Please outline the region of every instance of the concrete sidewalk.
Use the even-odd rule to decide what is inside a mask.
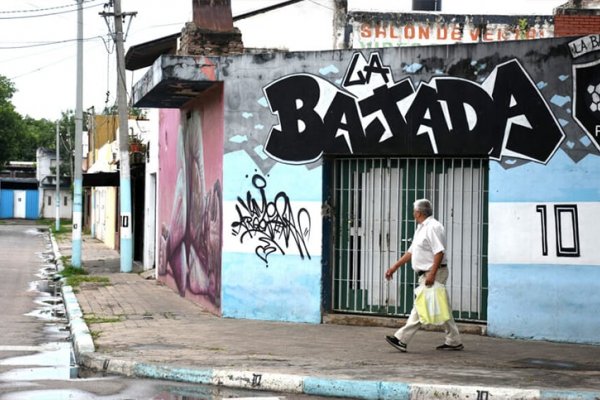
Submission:
[[[410,345],[407,353],[400,353],[385,342],[384,335],[394,333],[393,328],[325,324],[317,325],[230,319],[215,317],[145,274],[119,274],[118,253],[107,249],[101,242],[85,237],[83,244],[82,258],[86,271],[109,277],[110,285],[83,284],[74,295],[67,287],[64,293],[80,363],[93,369],[130,376],[147,377],[217,385],[351,398],[384,399],[600,399],[600,347],[594,346],[500,339],[470,334],[464,335],[465,350],[461,352],[435,351],[435,346],[443,342],[443,333],[420,331]],[[60,242],[55,248],[63,255],[70,255],[70,242]],[[80,318],[82,314],[96,319],[87,328]]]

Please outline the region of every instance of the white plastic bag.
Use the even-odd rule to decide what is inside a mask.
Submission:
[[[445,285],[442,284],[436,281],[431,287],[423,286],[419,289],[415,300],[415,304],[419,317],[420,322],[424,324],[441,325],[450,319],[451,313],[448,303]]]

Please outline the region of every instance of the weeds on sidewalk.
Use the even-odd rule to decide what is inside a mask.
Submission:
[[[67,219],[61,219],[60,222],[59,228],[57,231],[55,220],[51,219],[40,219],[36,221],[38,224],[47,226],[50,231],[55,237],[57,240],[62,239],[71,234],[72,230],[72,221]]]
[[[108,277],[98,276],[89,276],[87,272],[82,268],[75,267],[71,264],[70,257],[64,256],[61,258],[63,263],[64,269],[60,272],[62,276],[66,278],[66,284],[72,287],[74,291],[83,283],[95,283],[104,286],[109,285],[110,281]]]
[[[84,319],[87,325],[92,324],[113,323],[121,322],[122,320],[122,316],[106,317],[95,316],[94,314],[84,315]]]
[[[90,329],[91,324],[103,324],[123,322],[124,318],[123,316],[119,315],[111,317],[101,317],[94,314],[84,314],[83,318],[90,332],[90,335],[94,344],[95,348],[98,348],[98,344],[96,343],[97,339],[101,336],[103,330],[94,330]]]
[[[94,346],[96,346],[97,347],[95,342],[100,336],[101,332],[97,331],[90,330],[90,335],[92,338],[93,343],[94,341]]]

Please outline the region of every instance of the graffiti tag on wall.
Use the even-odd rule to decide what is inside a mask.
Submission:
[[[368,61],[361,53],[354,53],[340,88],[325,79],[305,73],[289,75],[271,83],[263,89],[271,110],[279,118],[279,125],[272,127],[264,148],[266,153],[273,159],[290,164],[307,164],[320,159],[323,154],[398,155],[423,156],[437,155],[450,156],[482,156],[500,160],[504,155],[546,164],[566,136],[540,92],[519,62],[515,59],[499,64],[482,84],[455,77],[433,77],[430,82],[421,82],[415,90],[410,78],[394,81],[390,67],[383,64],[378,53],[372,53]]]
[[[294,213],[289,197],[283,192],[277,193],[272,201],[267,199],[266,188],[267,182],[263,176],[256,174],[252,177],[252,186],[260,192],[258,198],[254,197],[250,190],[246,194],[246,198],[238,197],[236,206],[237,216],[237,221],[231,224],[234,237],[239,235],[240,241],[256,239],[257,244],[255,250],[256,255],[268,266],[268,258],[270,254],[277,252],[284,254],[287,249],[294,245],[299,252],[301,258],[310,257],[307,244],[311,228],[311,220],[308,211],[304,208],[300,208],[297,213]]]

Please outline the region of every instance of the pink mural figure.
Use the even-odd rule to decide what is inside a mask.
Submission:
[[[204,165],[204,155],[201,120],[199,112],[191,112],[183,118],[178,132],[175,168],[177,172],[173,196],[170,218],[162,222],[161,231],[158,272],[159,276],[171,276],[181,296],[191,295],[205,298],[216,310],[220,308],[221,243],[222,219],[221,207],[222,199],[220,180],[215,181],[210,190],[206,189]],[[165,165],[166,170],[171,166]],[[168,183],[164,186],[169,187]]]

